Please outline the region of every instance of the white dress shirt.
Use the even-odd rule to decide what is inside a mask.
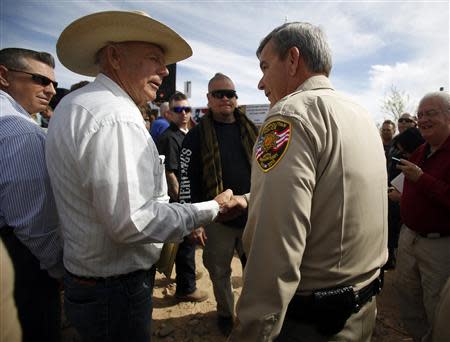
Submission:
[[[57,107],[50,122],[46,147],[47,164],[55,196],[61,223],[64,242],[64,265],[70,272],[82,276],[104,277],[128,273],[140,269],[148,269],[159,259],[160,247],[157,242],[178,242],[194,228],[209,223],[217,216],[219,209],[217,202],[212,201],[189,205],[176,203],[167,203],[163,200],[167,195],[167,186],[164,175],[164,166],[160,161],[156,147],[145,126],[140,111],[125,91],[105,75],[99,74],[94,82],[66,96]]]

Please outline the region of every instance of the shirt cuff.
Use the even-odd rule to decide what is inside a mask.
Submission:
[[[202,202],[198,203],[194,203],[193,206],[198,210],[197,215],[198,213],[199,226],[205,225],[211,223],[217,216],[219,212],[219,205],[215,200],[211,200],[211,201]]]
[[[64,266],[62,260],[55,265],[47,269],[48,274],[53,278],[58,279],[62,279],[64,275]]]

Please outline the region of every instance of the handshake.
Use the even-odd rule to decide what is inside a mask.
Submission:
[[[248,206],[248,201],[244,195],[233,195],[232,190],[228,189],[223,192],[215,197],[214,199],[219,205],[219,213],[215,221],[227,221],[235,218],[245,212]]]
[[[248,201],[244,195],[233,195],[232,190],[228,189],[223,192],[215,197],[214,199],[219,205],[219,214],[214,220],[220,222],[227,221],[237,217],[244,213],[248,206]],[[201,226],[193,230],[191,235],[191,239],[196,242],[205,247],[205,242],[207,238],[204,227]]]

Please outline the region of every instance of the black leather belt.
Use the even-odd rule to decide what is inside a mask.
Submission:
[[[118,281],[135,277],[142,275],[148,272],[154,273],[156,269],[153,265],[152,268],[148,270],[137,270],[129,273],[117,275],[106,277],[96,277],[82,276],[76,275],[72,273],[65,269],[66,273],[71,277],[77,282],[81,284],[90,285],[96,285],[96,284],[109,282]]]
[[[450,236],[450,232],[442,233],[426,233],[416,232],[419,236],[430,239],[436,239]]]
[[[376,278],[369,284],[363,288],[357,291],[353,291],[354,294],[355,312],[358,312],[362,306],[366,304],[372,297],[380,293],[383,285],[383,271],[379,274],[381,275]],[[305,308],[310,308],[314,306],[317,300],[317,296],[313,293],[313,294],[307,296],[295,295],[291,301],[294,306],[304,309]],[[315,293],[319,292],[336,291],[338,296],[339,289],[323,289],[325,290],[314,291]]]
[[[292,299],[287,308],[286,317],[315,326],[318,332],[326,336],[334,335],[344,327],[347,320],[352,314],[359,312],[362,307],[374,296],[380,293],[383,283],[383,271],[379,276],[368,285],[356,292],[352,286],[344,286],[333,288],[315,290],[312,294],[307,296],[295,295]]]

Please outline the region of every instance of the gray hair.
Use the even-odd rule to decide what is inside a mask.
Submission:
[[[166,118],[166,114],[169,110],[170,109],[169,102],[163,102],[160,104],[159,113],[160,111],[160,116]]]
[[[0,50],[0,65],[4,65],[6,68],[17,69],[21,70],[25,69],[25,70],[29,67],[27,63],[26,59],[30,59],[38,61],[43,63],[55,69],[55,63],[54,59],[52,55],[46,52],[40,52],[32,50],[20,48],[5,48]]]
[[[280,59],[284,60],[287,56],[289,49],[293,47],[298,48],[310,72],[323,73],[328,77],[332,67],[332,61],[331,52],[324,33],[320,28],[311,24],[302,22],[294,22],[290,23],[286,23],[276,28],[262,40],[255,55],[259,58],[263,49],[271,39],[274,44],[275,50]]]
[[[443,91],[438,91],[434,92],[430,92],[423,96],[419,103],[419,107],[424,100],[433,98],[437,98],[439,101],[440,106],[442,111],[446,112],[448,116],[449,114],[450,116],[450,96],[449,92]]]

